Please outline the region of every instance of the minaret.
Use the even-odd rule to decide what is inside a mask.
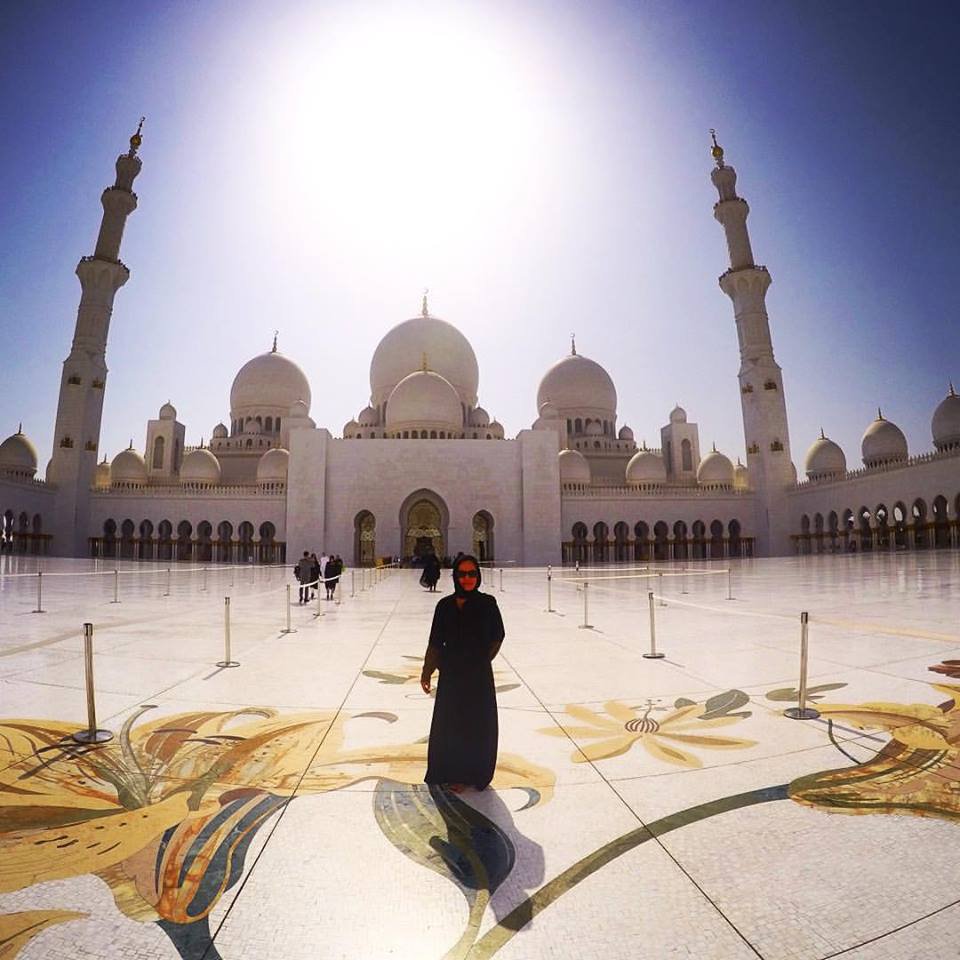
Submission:
[[[131,188],[142,167],[138,155],[143,117],[137,131],[130,139],[130,150],[116,159],[116,183],[104,190],[101,199],[104,211],[94,254],[81,258],[76,270],[82,289],[71,352],[63,364],[52,456],[47,472],[47,481],[57,486],[52,548],[54,553],[63,556],[87,556],[89,494],[96,468],[106,374],[105,356],[109,324],[116,292],[129,278],[129,270],[118,258],[126,218],[137,207],[137,197]]]
[[[775,360],[765,299],[771,280],[767,267],[755,264],[746,223],[749,210],[747,202],[736,195],[736,171],[724,163],[724,153],[711,130],[713,141],[712,153],[715,163],[711,178],[720,196],[714,207],[714,217],[724,227],[731,266],[719,279],[719,285],[733,302],[741,359],[739,381],[750,484],[761,501],[757,530],[760,549],[766,554],[787,552],[786,532],[774,528],[784,512],[783,507],[773,508],[772,500],[779,500],[786,488],[796,481],[791,459],[788,426],[781,370]]]

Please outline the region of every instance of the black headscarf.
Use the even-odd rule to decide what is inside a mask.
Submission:
[[[458,598],[467,599],[479,591],[482,581],[482,574],[480,564],[474,556],[463,554],[458,556],[454,564],[452,573],[455,593]],[[465,591],[462,587],[457,575],[457,571],[460,565],[465,562],[471,562],[476,567],[477,573],[477,583],[476,588],[472,591]]]

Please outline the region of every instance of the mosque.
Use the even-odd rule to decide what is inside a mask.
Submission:
[[[246,362],[231,383],[228,419],[212,428],[209,445],[187,446],[186,428],[168,401],[146,425],[143,450],[131,446],[108,460],[99,448],[102,407],[107,382],[106,347],[115,294],[131,275],[118,256],[127,218],[138,206],[132,183],[141,170],[141,128],[116,163],[116,181],[102,193],[103,217],[94,253],[78,262],[81,296],[71,349],[63,365],[52,455],[40,480],[37,449],[21,429],[0,444],[0,548],[16,553],[192,562],[282,562],[307,548],[340,552],[348,564],[373,564],[381,558],[472,552],[484,560],[527,564],[714,559],[806,553],[953,548],[960,546],[960,399],[952,387],[931,416],[932,449],[910,455],[903,432],[879,412],[861,439],[862,467],[848,469],[844,450],[822,433],[807,450],[802,480],[793,466],[782,372],[774,357],[765,298],[772,276],[755,262],[747,229],[748,203],[736,193],[736,174],[714,138],[712,179],[719,195],[713,214],[725,232],[730,264],[718,282],[732,302],[741,358],[738,381],[744,428],[744,463],[716,450],[701,452],[698,427],[678,405],[665,418],[658,448],[637,447],[631,427],[617,424],[617,388],[604,368],[575,349],[546,371],[538,387],[534,422],[511,438],[479,402],[479,368],[471,344],[454,325],[431,314],[425,296],[420,314],[386,331],[371,360],[369,403],[337,435],[311,418],[311,385],[298,365],[274,348]]]

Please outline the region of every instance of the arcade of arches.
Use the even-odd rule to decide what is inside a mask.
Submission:
[[[956,549],[960,546],[960,495],[956,495],[952,507],[945,496],[937,495],[928,506],[924,499],[916,498],[909,506],[903,501],[896,501],[891,508],[881,503],[872,510],[864,505],[855,511],[849,507],[839,511],[833,510],[826,513],[804,514],[801,518],[801,532],[791,537],[798,554],[808,554],[889,550]]]
[[[38,513],[31,516],[25,511],[15,514],[13,510],[8,509],[0,514],[0,552],[35,555],[46,555],[52,535],[43,533],[42,516]]]
[[[112,518],[104,522],[102,536],[90,538],[91,556],[98,558],[111,558],[139,560],[238,563],[285,563],[285,542],[276,540],[276,527],[268,520],[257,528],[249,521],[240,522],[235,531],[230,521],[221,521],[215,529],[209,521],[202,521],[195,527],[185,519],[176,525],[165,519],[155,525],[148,519],[137,525],[127,518],[119,524]]]
[[[616,522],[612,531],[604,521],[598,521],[590,531],[584,521],[573,524],[570,539],[562,544],[563,563],[592,563],[710,559],[720,559],[730,557],[752,557],[754,553],[754,538],[742,535],[740,522],[734,518],[725,526],[720,520],[713,520],[708,526],[700,519],[689,525],[683,521],[676,521],[671,527],[662,519],[651,526],[644,522],[638,522],[632,530],[625,521]]]

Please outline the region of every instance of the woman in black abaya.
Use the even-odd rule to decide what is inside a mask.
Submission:
[[[485,789],[494,775],[498,745],[498,721],[495,689],[491,662],[499,651],[504,635],[503,623],[495,597],[479,592],[481,579],[479,564],[473,556],[461,556],[453,568],[454,594],[441,599],[435,609],[421,680],[423,692],[430,693],[432,673],[439,668],[439,676],[428,747],[428,767],[424,782],[444,785],[458,793],[468,786]]]

